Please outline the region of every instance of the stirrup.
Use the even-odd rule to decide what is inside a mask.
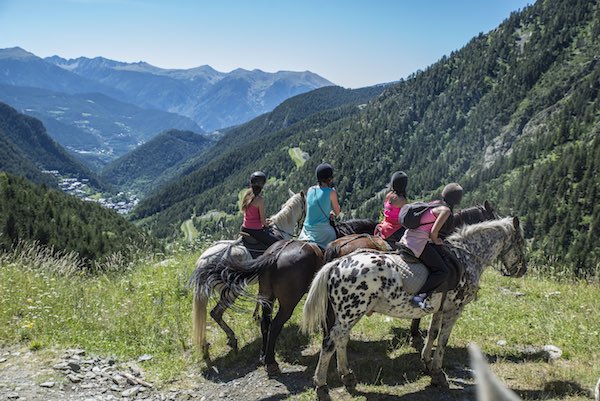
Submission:
[[[419,295],[415,295],[410,299],[410,303],[413,307],[417,307],[424,311],[428,313],[432,312],[434,309],[428,301],[427,297],[426,297]]]

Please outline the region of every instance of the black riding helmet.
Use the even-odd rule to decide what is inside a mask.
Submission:
[[[444,187],[442,193],[442,197],[445,202],[452,208],[460,203],[463,196],[463,188],[457,183],[450,183]]]
[[[262,187],[265,185],[267,178],[266,174],[261,171],[257,171],[253,173],[252,174],[250,178],[250,184],[253,186],[258,186]]]
[[[407,174],[402,171],[398,171],[393,173],[390,180],[390,187],[396,194],[404,196],[406,195],[406,190],[408,182],[408,178]]]
[[[330,164],[326,163],[322,163],[317,166],[316,171],[316,176],[318,181],[323,181],[328,179],[333,178],[333,168]]]

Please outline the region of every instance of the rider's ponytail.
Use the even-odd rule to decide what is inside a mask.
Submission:
[[[248,208],[255,198],[257,196],[261,193],[262,189],[262,186],[258,185],[252,185],[245,193],[242,199],[242,201],[240,207],[242,212],[245,212],[247,208]]]

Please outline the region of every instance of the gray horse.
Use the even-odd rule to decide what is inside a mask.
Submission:
[[[283,239],[291,239],[296,225],[302,225],[306,212],[304,191],[296,194],[289,190],[290,197],[278,213],[270,217],[272,229],[281,235]],[[191,281],[193,283],[196,276],[200,274],[206,265],[218,260],[229,259],[238,262],[243,262],[252,260],[251,254],[242,244],[241,240],[226,240],[216,242],[203,252],[197,260],[194,274]],[[193,305],[193,342],[203,353],[204,357],[208,358],[208,344],[205,339],[207,306],[208,298],[205,294],[196,292],[197,286],[193,285],[194,290]],[[228,307],[226,302],[219,300],[210,314],[227,335],[229,346],[237,351],[237,340],[233,331],[223,319],[223,314]]]
[[[426,312],[409,304],[410,297],[420,288],[428,273],[422,264],[408,264],[397,254],[368,251],[358,251],[327,264],[319,272],[313,281],[304,307],[302,327],[305,333],[317,332],[322,326],[325,331],[319,360],[314,377],[318,399],[327,401],[329,397],[326,381],[328,366],[333,353],[337,352],[338,371],[346,388],[354,389],[357,380],[348,366],[346,347],[352,327],[366,314],[377,312],[394,317],[414,319],[425,316]],[[463,310],[464,306],[475,299],[479,288],[479,281],[484,269],[498,259],[502,262],[504,275],[519,277],[526,273],[525,242],[518,218],[506,218],[499,220],[485,222],[461,228],[447,239],[450,249],[465,268],[465,272],[459,281],[458,286],[444,294],[438,292],[432,296],[431,303],[435,310],[428,333],[427,341],[421,356],[426,368],[430,372],[433,385],[448,386],[447,378],[442,369],[443,356],[452,328]],[[439,335],[438,345],[432,353],[434,339]]]

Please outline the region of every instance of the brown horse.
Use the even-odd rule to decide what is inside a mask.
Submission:
[[[336,239],[329,244],[325,252],[325,263],[328,263],[337,258],[345,256],[359,249],[391,250],[392,249],[389,243],[380,237],[364,234],[354,234]],[[461,210],[453,215],[453,222],[455,230],[465,225],[470,225],[499,218],[490,202],[486,200],[483,205],[478,205]],[[412,344],[419,349],[422,345],[422,334],[419,329],[420,323],[420,319],[412,319],[410,334]]]
[[[318,246],[303,241],[293,240],[282,240],[271,245],[262,256],[250,261],[242,261],[238,258],[224,257],[207,258],[202,265],[197,267],[190,281],[195,293],[193,307],[194,343],[203,349],[204,357],[208,359],[208,344],[205,340],[206,314],[197,311],[205,311],[209,297],[218,298],[217,306],[210,314],[224,330],[228,338],[228,344],[237,351],[237,340],[233,332],[222,319],[223,312],[234,305],[237,298],[250,298],[256,300],[256,296],[247,293],[247,287],[252,284],[258,282],[259,286],[258,298],[263,310],[261,329],[263,340],[261,359],[266,364],[268,373],[273,375],[279,372],[274,353],[275,342],[283,326],[289,319],[299,301],[308,290],[313,277],[323,264],[323,252]],[[337,223],[337,232],[373,232],[377,221],[365,219],[354,219]],[[271,323],[271,318],[275,298],[279,301],[279,311]]]

